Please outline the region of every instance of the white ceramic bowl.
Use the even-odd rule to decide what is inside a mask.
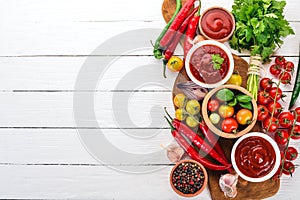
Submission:
[[[275,174],[278,169],[280,165],[280,151],[277,144],[276,143],[271,137],[263,133],[259,132],[251,132],[239,138],[235,143],[232,149],[231,154],[231,159],[233,167],[238,175],[242,178],[250,182],[262,182],[267,180],[271,178]],[[270,172],[264,176],[257,178],[250,177],[242,173],[237,165],[235,157],[236,150],[238,146],[241,142],[247,138],[252,137],[254,136],[260,137],[263,139],[264,139],[270,143],[273,148],[275,152],[275,162],[274,166]]]
[[[192,81],[202,87],[207,88],[214,88],[224,84],[229,80],[234,70],[234,60],[231,52],[225,45],[220,42],[213,40],[203,40],[205,41],[201,41],[193,46],[189,51],[186,57],[185,62],[185,67],[187,74]],[[229,59],[229,68],[227,73],[225,77],[220,81],[216,83],[211,84],[199,81],[199,80],[195,78],[191,71],[190,66],[190,61],[191,57],[196,50],[205,45],[213,45],[218,47],[222,49],[227,55]]]

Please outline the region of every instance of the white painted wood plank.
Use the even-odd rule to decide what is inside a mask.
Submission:
[[[108,165],[112,164],[117,165],[127,164],[122,162],[116,163],[100,163],[92,157],[85,148],[78,134],[78,131],[74,129],[0,129],[1,140],[0,141],[0,163],[21,164],[34,164],[83,165],[98,165],[103,164]],[[169,129],[147,129],[143,130],[139,129],[102,129],[97,131],[98,133],[104,135],[109,143],[124,152],[144,156],[155,153],[156,156],[150,157],[152,159],[146,160],[140,160],[136,163],[132,162],[132,165],[166,164],[171,164],[167,158],[165,150],[159,145],[162,144],[166,146],[174,142]],[[101,150],[106,154],[110,154],[110,152],[104,149]],[[98,141],[100,145],[103,141]]]
[[[89,57],[15,57],[3,58],[0,58],[0,90],[10,91],[15,90],[56,90],[71,91],[75,90],[75,83],[78,75],[85,61]],[[99,75],[99,82],[96,89],[101,91],[122,90],[171,90],[177,73],[173,73],[168,70],[167,79],[163,78],[162,73],[163,68],[161,60],[157,60],[150,56],[124,56],[120,57],[112,58],[113,62],[107,67],[100,65],[99,69],[103,70],[101,77]],[[273,61],[264,65],[264,70],[261,71],[262,76],[272,77],[269,72],[269,66],[275,61],[273,56]],[[298,57],[287,57],[286,59],[293,62],[296,69],[298,65]],[[292,91],[294,83],[295,76],[293,76],[292,85],[287,87],[281,87],[286,91]],[[126,81],[126,79],[129,79],[126,84],[121,84],[122,81]],[[249,62],[249,58],[244,56],[245,61]],[[102,61],[102,57],[98,57],[100,64]],[[85,80],[88,82],[91,80]]]

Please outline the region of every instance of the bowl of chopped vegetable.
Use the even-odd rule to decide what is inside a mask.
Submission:
[[[232,74],[234,69],[234,60],[232,54],[228,48],[223,44],[217,41],[213,40],[204,40],[196,44],[191,48],[187,54],[185,61],[185,68],[188,76],[193,82],[202,87],[207,88],[214,88],[224,84],[228,81]]]
[[[203,165],[198,162],[194,160],[189,159],[187,160],[183,160],[178,162],[172,169],[170,175],[170,183],[172,188],[175,192],[181,196],[186,197],[193,197],[198,195],[206,188],[208,180],[208,175]]]
[[[251,94],[244,88],[240,86],[234,85],[222,85],[210,91],[205,97],[202,104],[202,114],[204,121],[207,125],[211,131],[220,136],[226,138],[237,138],[251,131],[255,124],[257,119],[257,105],[255,100]]]

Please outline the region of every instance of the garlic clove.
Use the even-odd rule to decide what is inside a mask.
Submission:
[[[184,154],[184,150],[179,146],[175,144],[173,144],[169,145],[166,149],[167,149],[167,156],[171,162],[175,163],[181,160],[181,159]]]
[[[222,174],[219,180],[219,185],[221,189],[224,193],[225,196],[230,198],[234,198],[237,194],[237,190],[236,186],[238,181],[238,175],[236,174],[224,174],[223,176]]]

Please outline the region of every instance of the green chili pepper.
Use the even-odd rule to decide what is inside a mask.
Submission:
[[[289,109],[291,109],[291,108],[295,103],[299,95],[300,91],[300,69],[299,71],[300,65],[300,44],[299,47],[299,52],[298,65],[296,77],[295,82],[294,88],[292,93],[291,100],[289,105]]]

